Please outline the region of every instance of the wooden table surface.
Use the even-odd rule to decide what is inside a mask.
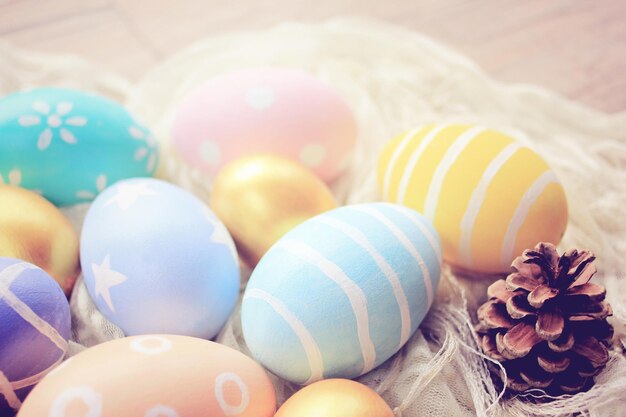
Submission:
[[[608,112],[626,111],[626,0],[314,0],[219,1],[215,0],[0,0],[0,38],[26,48],[52,52],[68,52],[78,54],[135,80],[155,64],[199,38],[240,29],[263,29],[287,20],[316,21],[336,16],[362,16],[384,20],[414,29],[453,47],[475,60],[495,78],[506,81],[538,84],[592,107]]]

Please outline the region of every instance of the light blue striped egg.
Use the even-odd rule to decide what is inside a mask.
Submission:
[[[256,359],[278,376],[299,384],[308,384],[321,379],[334,377],[353,378],[370,371],[396,353],[416,330],[431,306],[439,280],[441,265],[441,243],[433,226],[426,218],[411,209],[388,203],[369,203],[341,207],[314,217],[293,229],[277,242],[262,259],[252,274],[243,299],[242,324],[245,341]]]
[[[40,88],[13,94],[0,99],[0,184],[7,183],[36,191],[55,204],[61,206],[91,201],[105,188],[119,180],[127,178],[152,176],[156,169],[158,161],[157,143],[151,133],[120,105],[102,97],[64,88]]]

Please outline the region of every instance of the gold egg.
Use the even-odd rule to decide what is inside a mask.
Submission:
[[[275,417],[344,417],[348,416],[355,417],[394,417],[392,410],[376,392],[364,385],[348,379],[329,379],[314,383],[298,391],[281,406]]]
[[[21,259],[36,265],[43,269],[57,281],[65,293],[69,295],[80,271],[79,260],[79,238],[72,225],[54,205],[36,193],[18,187],[6,185],[0,185],[0,256]]]
[[[249,267],[254,267],[269,248],[288,231],[305,220],[337,206],[331,193],[324,183],[311,172],[297,163],[285,158],[271,155],[253,155],[240,158],[231,162],[222,169],[215,178],[211,195],[211,207],[227,228],[236,242],[240,254]]]

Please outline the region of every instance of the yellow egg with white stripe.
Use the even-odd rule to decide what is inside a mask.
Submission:
[[[568,213],[564,189],[546,162],[535,152],[508,135],[486,127],[457,124],[433,125],[419,127],[396,137],[385,146],[378,160],[378,181],[382,196],[387,201],[402,204],[422,213],[433,222],[440,235],[445,260],[458,269],[489,274],[507,272],[513,259],[524,249],[531,248],[540,240],[558,244],[566,228]]]

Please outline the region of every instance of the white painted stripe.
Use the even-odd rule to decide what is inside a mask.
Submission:
[[[22,404],[12,387],[10,382],[3,372],[0,369],[0,392],[7,402],[10,407],[16,411],[20,408]]]
[[[395,149],[388,163],[385,174],[384,178],[383,191],[384,199],[389,201],[390,197],[390,188],[389,184],[391,180],[393,170],[397,161],[413,138],[425,127],[421,126],[408,132],[403,138]]]
[[[385,225],[396,238],[400,241],[403,246],[410,254],[418,264],[422,272],[424,284],[427,293],[428,307],[429,309],[434,299],[434,292],[432,278],[426,265],[422,257],[417,249],[403,231],[393,223],[382,213],[372,207],[367,207],[362,205],[360,206],[347,206],[352,209],[363,212],[373,217]]]
[[[32,264],[25,262],[20,262],[11,265],[0,271],[0,284],[3,284],[5,286],[10,287],[15,280],[20,276],[23,271],[30,269],[40,269],[40,268]]]
[[[550,169],[541,175],[528,189],[520,201],[510,222],[507,229],[501,251],[501,264],[503,268],[509,267],[514,256],[514,252],[517,235],[525,220],[529,211],[539,197],[548,185],[559,182],[554,173]]]
[[[366,373],[373,369],[376,358],[376,353],[374,345],[371,339],[369,325],[369,316],[366,296],[362,289],[353,281],[349,278],[341,268],[322,254],[310,246],[301,241],[293,239],[280,241],[280,247],[297,257],[310,264],[316,267],[328,278],[336,283],[343,291],[349,300],[355,316],[357,327],[357,332],[363,358],[364,362],[362,373]]]
[[[46,337],[60,349],[65,353],[67,349],[67,342],[58,332],[54,327],[40,317],[27,305],[18,298],[9,288],[10,284],[24,271],[28,269],[33,269],[33,266],[27,263],[18,263],[9,266],[0,272],[0,299],[4,299],[5,303],[17,313],[24,320]]]
[[[328,216],[323,217],[318,217],[316,221],[323,223],[345,234],[367,252],[373,259],[385,276],[391,286],[400,311],[401,323],[401,335],[398,349],[404,345],[411,335],[411,319],[409,305],[406,295],[398,276],[395,271],[361,231],[350,225]]]
[[[448,125],[442,125],[434,128],[424,137],[417,148],[413,153],[408,161],[399,185],[395,201],[402,204],[404,202],[410,181],[413,176],[416,165],[428,146],[433,140],[443,129],[448,127]]]
[[[451,145],[441,160],[436,168],[427,193],[424,209],[424,215],[433,222],[439,201],[440,194],[446,175],[464,149],[481,133],[487,129],[480,126],[475,126],[462,133]]]
[[[279,300],[263,290],[252,288],[245,291],[244,299],[250,299],[254,298],[264,301],[272,307],[276,313],[282,317],[288,324],[298,338],[305,352],[311,372],[310,378],[304,384],[308,384],[315,382],[323,378],[324,367],[321,352],[317,343],[304,324]]]
[[[477,186],[474,190],[464,214],[461,223],[461,236],[459,248],[459,256],[465,266],[470,267],[473,263],[471,247],[471,240],[476,219],[484,202],[488,188],[491,183],[499,171],[504,165],[522,146],[520,143],[514,142],[504,148],[490,163],[484,172]]]
[[[400,205],[395,204],[383,203],[386,207],[391,209],[395,211],[403,216],[417,227],[425,236],[434,252],[437,259],[440,265],[441,265],[443,261],[442,254],[441,245],[438,238],[433,233],[430,229],[414,216],[413,210]]]

